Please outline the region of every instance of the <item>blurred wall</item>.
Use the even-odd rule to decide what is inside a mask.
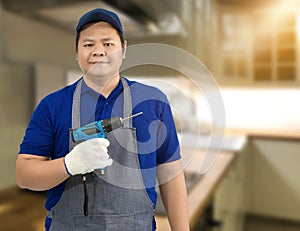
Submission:
[[[0,123],[1,128],[0,137],[0,159],[0,173],[1,177],[0,184],[0,190],[10,187],[15,185],[15,162],[19,149],[19,145],[22,139],[31,114],[35,104],[36,84],[41,89],[44,85],[39,81],[42,75],[47,79],[46,86],[52,86],[57,80],[60,87],[63,76],[64,70],[77,68],[77,64],[75,59],[74,44],[74,37],[71,33],[56,29],[28,18],[7,12],[0,6],[0,82],[0,112],[1,110]],[[43,94],[39,92],[36,94]]]
[[[41,62],[55,64],[69,68],[75,68],[77,65],[75,57],[75,34],[49,26],[36,20],[20,16],[16,14],[6,12],[2,8],[1,16],[2,28],[1,38],[2,36],[2,59],[8,62],[13,62],[19,64],[23,63],[26,64],[31,65],[37,62]]]
[[[1,145],[0,154],[1,158],[0,165],[0,172],[1,178],[0,185],[0,189],[6,188],[15,184],[15,162],[18,150],[18,146],[23,134],[25,126],[27,122],[31,107],[30,103],[32,96],[32,79],[30,75],[31,71],[30,68],[20,66],[0,64],[0,109],[1,113],[0,120],[0,125],[1,129],[0,136],[0,147]]]
[[[66,85],[66,71],[63,67],[56,65],[52,65],[44,63],[36,63],[34,69],[35,75],[35,79],[34,100],[34,105],[37,105],[43,97],[50,93],[63,87]]]

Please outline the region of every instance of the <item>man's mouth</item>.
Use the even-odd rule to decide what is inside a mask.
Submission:
[[[90,61],[89,64],[93,64],[91,65],[98,64],[106,64],[110,63],[107,61]]]

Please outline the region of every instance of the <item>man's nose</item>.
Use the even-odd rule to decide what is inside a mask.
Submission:
[[[94,57],[101,56],[105,56],[106,54],[105,50],[103,46],[96,46],[92,54]]]

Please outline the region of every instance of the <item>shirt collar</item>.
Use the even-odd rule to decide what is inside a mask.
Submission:
[[[91,88],[85,83],[84,78],[82,82],[82,86],[81,93],[82,95],[88,93],[97,97],[102,96],[102,95]],[[121,79],[120,79],[118,84],[113,90],[108,97],[109,98],[111,98],[115,96],[120,94],[122,92],[123,88],[123,87]]]

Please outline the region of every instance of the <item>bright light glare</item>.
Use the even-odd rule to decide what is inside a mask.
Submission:
[[[297,23],[296,21],[297,25],[297,37],[299,37],[300,39],[300,13],[298,13],[297,18]]]

